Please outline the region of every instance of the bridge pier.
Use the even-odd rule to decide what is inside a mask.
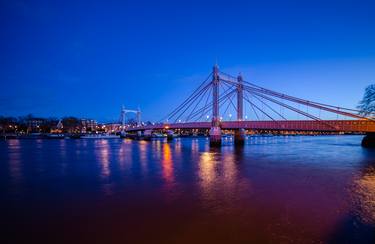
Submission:
[[[237,129],[239,130],[235,130],[235,134],[234,141],[235,145],[244,145],[245,143],[245,130],[243,129]]]
[[[367,133],[365,137],[362,140],[362,146],[368,148],[375,148],[375,132],[371,132]]]
[[[211,126],[210,133],[210,146],[221,146],[221,140],[222,142],[221,134],[221,130],[220,126],[213,126],[212,128]]]
[[[172,141],[173,140],[175,136],[174,137],[174,132],[172,130],[168,130],[167,133],[167,141]]]

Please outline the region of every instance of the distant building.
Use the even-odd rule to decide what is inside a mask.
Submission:
[[[85,132],[93,131],[97,130],[98,126],[98,124],[96,120],[88,119],[81,119],[81,123],[82,129],[81,128],[82,133],[87,133]]]
[[[113,133],[121,131],[121,124],[119,123],[108,123],[104,125],[105,127],[105,131],[109,133]]]
[[[40,127],[44,125],[45,123],[45,119],[41,118],[31,118],[27,120],[27,130],[30,132],[38,132],[40,131]]]
[[[62,133],[63,131],[64,126],[63,125],[61,118],[57,123],[56,125],[51,126],[51,128],[50,132],[53,133]]]

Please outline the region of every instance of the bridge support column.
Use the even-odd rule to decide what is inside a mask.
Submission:
[[[220,146],[221,144],[221,131],[219,115],[219,80],[220,82],[219,76],[219,72],[218,67],[216,64],[213,68],[213,78],[212,82],[213,94],[213,105],[212,110],[213,114],[212,119],[212,125],[210,131],[210,146]]]
[[[375,148],[375,133],[373,132],[369,132],[371,133],[367,133],[365,137],[362,140],[362,146],[368,148]]]
[[[139,139],[143,138],[144,134],[144,132],[142,131],[137,131],[137,136],[136,134],[137,139]]]
[[[237,78],[237,120],[238,122],[243,121],[243,79],[241,75],[241,73]],[[238,128],[240,129],[235,130],[235,137],[234,139],[235,145],[244,145],[245,139],[245,130],[242,128]]]
[[[245,143],[245,130],[243,129],[237,129],[239,130],[235,130],[235,136],[234,141],[235,145],[244,145]]]
[[[221,146],[221,130],[220,126],[213,126],[212,128],[211,126],[210,133],[210,146]]]
[[[167,141],[172,141],[173,140],[175,136],[173,131],[172,130],[168,130],[167,133]]]

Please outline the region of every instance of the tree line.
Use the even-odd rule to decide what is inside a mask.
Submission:
[[[59,129],[58,126],[60,119],[53,117],[43,118],[45,117],[36,117],[31,114],[27,114],[29,115],[16,117],[8,116],[0,116],[0,126],[1,132],[6,133],[23,133],[36,132],[47,133],[51,132],[51,130],[55,129]],[[82,126],[81,119],[73,116],[67,116],[61,119],[62,128],[60,129],[64,132],[72,132],[77,129],[78,130]]]

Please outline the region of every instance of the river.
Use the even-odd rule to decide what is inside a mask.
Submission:
[[[0,184],[2,233],[0,243],[212,243],[375,243],[375,151],[360,147],[362,136],[276,136],[248,138],[244,147],[235,147],[229,138],[220,149],[210,148],[208,138],[178,138],[171,142],[157,140],[149,142],[116,139],[108,140],[83,139],[79,140],[14,140],[0,141]]]

